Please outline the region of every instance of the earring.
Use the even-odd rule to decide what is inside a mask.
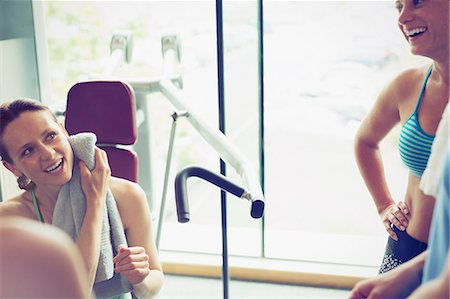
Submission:
[[[18,176],[17,181],[18,185],[20,189],[27,190],[27,189],[32,182],[31,180],[24,175],[23,175],[19,177]]]

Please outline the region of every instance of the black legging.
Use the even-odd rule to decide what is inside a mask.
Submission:
[[[382,264],[379,270],[379,274],[387,272],[398,266],[403,263],[413,258],[421,253],[426,250],[427,244],[416,239],[407,234],[406,231],[401,231],[394,226],[393,229],[398,237],[398,241],[396,241],[390,237],[389,238],[387,243],[383,260]]]

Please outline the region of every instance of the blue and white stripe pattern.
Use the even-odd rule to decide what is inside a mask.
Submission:
[[[412,174],[418,177],[421,177],[427,165],[429,157],[431,153],[431,148],[434,138],[435,137],[423,131],[417,119],[417,113],[414,113],[403,126],[400,134],[399,147],[400,156],[405,165],[409,168]]]
[[[425,78],[415,109],[413,113],[403,126],[401,132],[400,132],[399,147],[400,156],[405,165],[410,169],[411,173],[417,177],[421,177],[427,165],[431,151],[432,144],[435,137],[423,131],[418,120],[419,110],[427,82],[432,72],[432,68],[431,66]]]

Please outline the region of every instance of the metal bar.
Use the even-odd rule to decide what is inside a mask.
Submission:
[[[225,135],[225,101],[224,78],[224,68],[223,45],[223,19],[222,0],[216,0],[216,19],[217,61],[218,89],[218,102],[219,124],[219,130]],[[229,270],[228,263],[227,218],[227,209],[226,192],[221,189],[221,218],[222,240],[222,270],[223,292],[223,299],[229,299]],[[226,174],[226,163],[220,158],[220,173],[225,176]]]
[[[178,222],[183,223],[190,221],[190,212],[188,196],[187,180],[191,177],[198,177],[218,187],[222,190],[241,198],[245,191],[242,187],[237,185],[230,181],[224,176],[216,173],[204,168],[196,166],[189,166],[178,172],[175,178],[175,195],[177,214]]]
[[[160,81],[160,90],[166,97],[178,110],[186,111],[190,114],[186,117],[190,123],[209,145],[211,145],[222,158],[225,161],[233,167],[242,179],[248,194],[248,199],[258,198],[263,199],[263,195],[259,181],[250,162],[242,154],[229,140],[225,135],[216,129],[213,129],[199,117],[195,113],[188,104],[189,100],[183,92],[176,87],[170,79],[164,79]]]
[[[263,23],[264,17],[263,4],[263,0],[258,0],[258,63],[259,87],[258,91],[259,101],[259,148],[260,184],[263,194],[265,189],[265,165],[264,136],[265,138],[264,129],[264,61],[264,30]],[[260,253],[261,257],[265,257],[265,217],[263,217],[261,223],[261,244]]]
[[[167,153],[167,157],[165,171],[163,187],[162,196],[160,204],[160,207],[158,223],[156,238],[156,246],[159,251],[160,240],[162,228],[164,220],[165,206],[167,191],[169,177],[173,151],[174,141],[175,143],[176,122],[178,117],[188,115],[184,112],[180,113],[174,112],[172,115],[173,122],[171,127],[169,144]]]

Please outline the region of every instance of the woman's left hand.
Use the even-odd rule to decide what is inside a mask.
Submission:
[[[143,281],[150,273],[148,260],[149,258],[144,248],[142,247],[128,247],[124,245],[119,245],[118,254],[114,257],[113,261],[115,265],[115,272],[120,273],[128,278],[128,281],[133,285],[137,284]]]

